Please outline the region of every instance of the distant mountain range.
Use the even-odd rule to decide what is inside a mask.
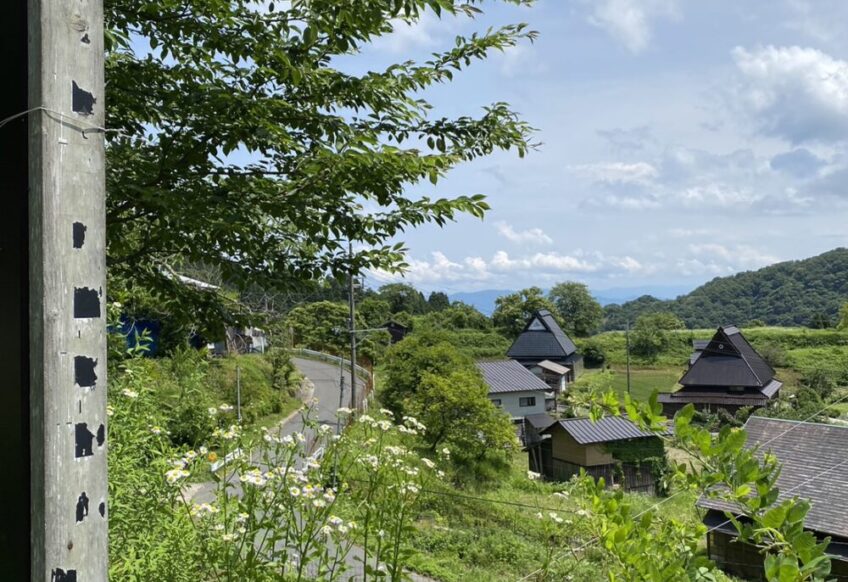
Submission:
[[[693,286],[673,285],[664,286],[648,286],[618,287],[596,290],[592,289],[591,291],[596,300],[603,306],[630,301],[645,295],[650,295],[659,299],[673,299],[690,291]],[[450,301],[461,301],[474,307],[486,315],[491,315],[495,307],[496,298],[516,292],[513,290],[502,290],[483,290],[475,292],[462,292],[450,294]]]
[[[646,295],[619,305],[605,306],[605,329],[623,329],[627,321],[634,321],[640,314],[661,311],[675,312],[690,328],[711,327],[726,324],[744,325],[757,319],[767,325],[824,327],[835,323],[839,309],[848,299],[848,249],[839,248],[808,259],[778,263],[755,271],[749,271],[726,277],[716,278],[685,295],[669,300]]]

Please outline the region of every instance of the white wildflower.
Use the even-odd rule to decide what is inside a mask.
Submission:
[[[248,471],[241,475],[239,479],[242,483],[246,483],[251,484],[257,487],[263,487],[267,483],[267,479],[262,473],[259,469],[253,469]]]
[[[150,428],[150,432],[155,435],[160,435],[163,433],[163,429],[158,426],[154,426]]]
[[[167,471],[165,474],[166,479],[169,484],[174,484],[190,476],[190,473],[184,469],[177,468]]]
[[[124,388],[121,393],[126,397],[131,399],[135,399],[139,396],[138,392],[132,390],[128,388]]]
[[[224,403],[226,404],[221,404],[218,408],[219,411],[223,413],[227,413],[231,412],[235,409],[232,405],[228,404]]]
[[[208,415],[213,417],[217,415],[218,413],[218,409],[214,407],[209,407],[207,410]]]
[[[301,493],[301,492],[300,488],[293,486],[289,488],[289,492],[292,497],[299,497]]]
[[[527,477],[531,480],[537,480],[541,477],[540,473],[535,472],[527,470]]]
[[[422,462],[427,468],[432,469],[436,467],[435,463],[431,460],[427,458],[422,458]]]
[[[555,522],[559,524],[563,523],[563,519],[553,512],[549,512],[549,515],[551,519]]]

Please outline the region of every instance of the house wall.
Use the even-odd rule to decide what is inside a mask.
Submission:
[[[513,418],[520,418],[532,414],[546,413],[545,402],[545,392],[540,390],[528,391],[505,393],[493,393],[488,395],[490,400],[501,400],[500,407]],[[525,397],[536,397],[535,406],[525,407],[520,407],[520,399]]]
[[[708,538],[709,557],[724,571],[735,576],[752,581],[765,581],[763,563],[764,559],[758,548],[749,544],[736,542],[733,535],[720,531],[713,531],[707,534]],[[841,559],[831,559],[831,572],[828,579],[843,582],[848,581],[848,561]]]
[[[551,440],[552,444],[552,454],[554,458],[558,459],[586,467],[611,464],[615,462],[612,455],[604,450],[602,446],[598,444],[590,445],[582,445],[578,443],[561,427],[558,426],[552,430]]]

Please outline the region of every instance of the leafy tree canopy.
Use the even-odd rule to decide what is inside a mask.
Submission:
[[[519,335],[531,317],[540,309],[548,309],[552,314],[557,315],[557,308],[549,299],[545,297],[543,291],[538,287],[531,287],[496,299],[496,305],[492,318],[494,325],[507,337],[514,338]]]
[[[449,307],[451,303],[447,294],[443,292],[434,292],[436,291],[430,293],[428,300],[429,309],[432,311],[440,311]]]
[[[380,398],[385,406],[397,413],[405,413],[404,403],[417,392],[424,376],[428,374],[442,376],[446,376],[456,371],[473,369],[473,361],[467,356],[458,351],[446,338],[446,334],[432,331],[424,331],[412,334],[390,348],[386,355]]]
[[[218,294],[182,284],[176,273],[195,264],[216,268],[229,288],[284,289],[327,276],[339,278],[370,267],[394,271],[404,266],[404,244],[389,242],[407,228],[429,222],[443,225],[465,212],[480,217],[488,208],[482,195],[458,195],[435,199],[418,194],[415,186],[426,180],[436,183],[456,165],[502,150],[528,151],[531,130],[504,102],[484,106],[478,115],[436,119],[422,93],[432,85],[450,82],[456,74],[490,54],[536,36],[521,23],[463,37],[425,62],[407,61],[357,75],[340,68],[340,57],[354,55],[377,37],[419,20],[427,9],[437,15],[476,15],[479,3],[454,0],[301,0],[267,4],[253,0],[148,0],[107,0],[104,5],[107,30],[108,175],[107,180],[108,255],[112,291],[148,289],[155,303],[168,309],[170,325],[200,320],[211,328],[245,315]],[[348,258],[348,240],[355,241],[353,259]],[[516,4],[529,4],[530,0],[509,0]]]
[[[670,342],[669,331],[686,328],[683,321],[672,313],[663,312],[642,315],[638,318],[634,327],[631,340],[632,352],[637,355],[648,358],[654,358],[668,347]]]
[[[293,345],[331,353],[347,357],[350,349],[349,318],[349,309],[346,304],[323,301],[296,307],[289,312],[285,320],[285,324],[290,332]],[[383,353],[389,342],[388,332],[376,332],[357,338],[360,354],[373,360]],[[356,326],[362,330],[366,327],[361,315],[357,314]]]
[[[624,329],[626,321],[633,321],[641,314],[662,311],[674,312],[691,328],[712,328],[726,324],[742,325],[752,320],[773,326],[804,326],[817,327],[828,326],[837,316],[848,295],[848,249],[840,248],[808,259],[784,262],[753,271],[744,272],[728,277],[717,278],[685,295],[673,300],[664,301],[648,296],[620,305],[606,305],[604,326],[605,330]]]
[[[392,283],[380,287],[378,291],[379,298],[387,302],[391,313],[406,312],[413,315],[420,315],[428,312],[429,306],[423,294],[412,286],[407,284],[397,283]]]
[[[436,329],[457,330],[464,329],[489,330],[493,327],[491,320],[472,306],[459,302],[455,302],[449,307],[440,311],[435,311],[419,318],[419,324],[423,326],[428,326]]]
[[[848,329],[848,301],[842,305],[839,314],[839,321],[837,326],[839,330],[844,330]]]
[[[589,336],[599,328],[603,319],[603,310],[601,306],[593,297],[589,291],[588,286],[580,282],[567,281],[556,285],[548,292],[548,298],[555,305],[566,332],[578,336]]]

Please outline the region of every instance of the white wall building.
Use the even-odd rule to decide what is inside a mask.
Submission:
[[[542,380],[519,363],[513,360],[503,360],[491,362],[478,362],[477,366],[489,387],[488,395],[490,400],[509,414],[514,421],[518,421],[529,415],[545,413],[546,409],[546,397],[551,388]]]

